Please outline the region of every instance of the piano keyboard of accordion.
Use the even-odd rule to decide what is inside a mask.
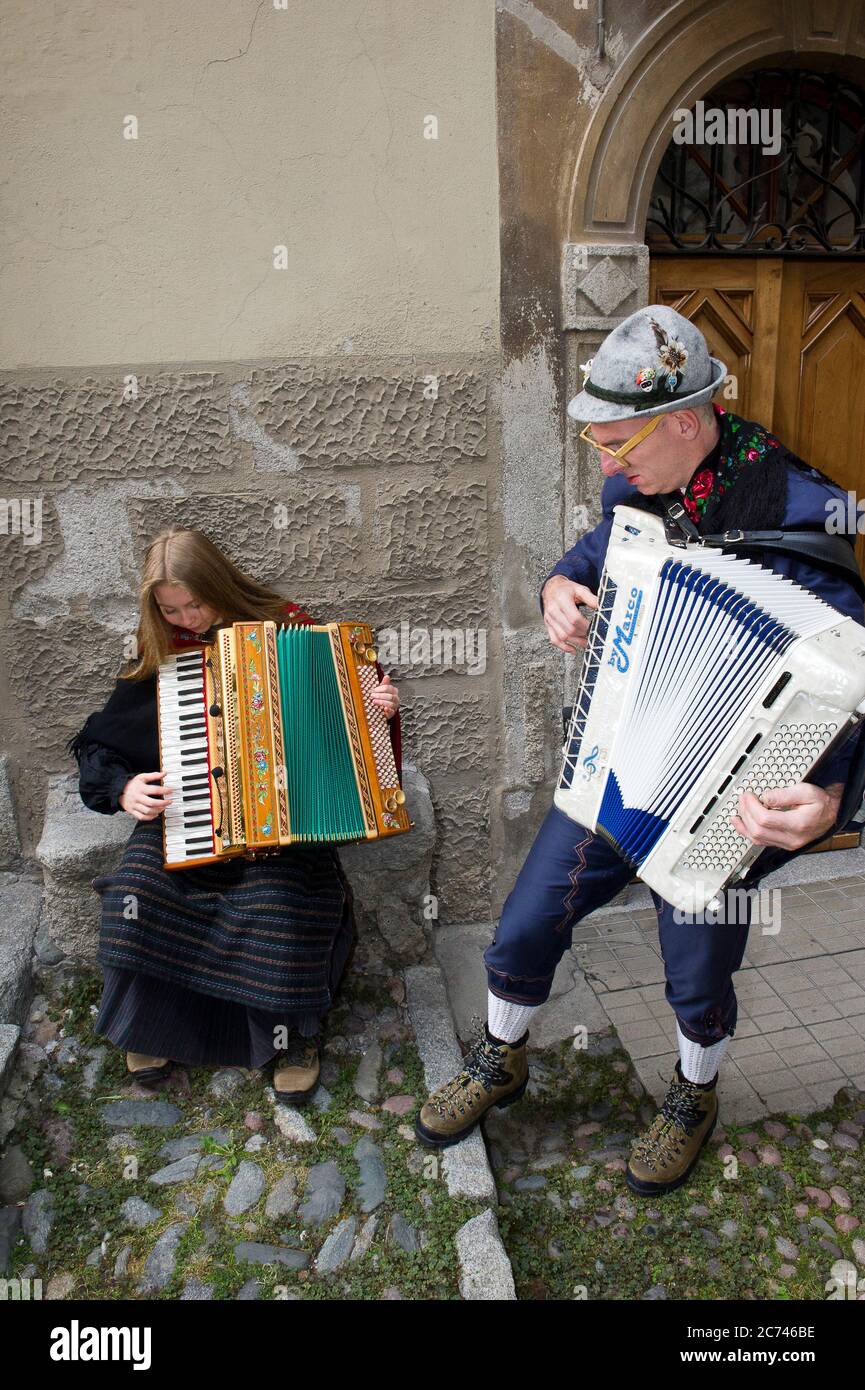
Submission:
[[[603,835],[651,888],[684,912],[701,912],[733,880],[743,875],[762,849],[736,833],[730,822],[742,790],[761,791],[802,781],[865,713],[865,629],[800,586],[753,563],[705,546],[669,546],[659,517],[620,505],[614,509],[614,521],[566,742],[554,803],[579,823]]]
[[[411,829],[390,743],[389,723],[370,695],[378,683],[371,629],[360,622],[280,627],[272,622],[237,623],[220,630],[214,642],[168,658],[160,667],[157,681],[161,765],[174,799],[163,815],[164,856],[167,869],[187,867],[242,853],[266,853],[295,842],[348,842],[379,838]]]

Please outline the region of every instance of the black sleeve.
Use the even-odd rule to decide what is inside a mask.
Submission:
[[[120,810],[119,798],[126,784],[133,774],[128,763],[115,752],[95,742],[87,742],[81,751],[79,763],[79,792],[82,800],[89,809],[105,814],[113,814]]]
[[[130,777],[143,772],[151,772],[159,768],[155,677],[139,681],[119,679],[104,709],[91,713],[82,727],[67,743],[67,751],[79,764],[79,792],[82,800],[89,809],[105,814],[114,814],[120,809],[119,798]]]

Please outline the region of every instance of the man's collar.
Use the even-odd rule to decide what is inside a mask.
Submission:
[[[687,484],[679,489],[684,495],[696,474],[705,468],[710,468],[714,471],[720,462],[723,438],[723,426],[721,422],[724,417],[716,417],[718,422],[718,436],[716,441],[705,456],[696,465]]]

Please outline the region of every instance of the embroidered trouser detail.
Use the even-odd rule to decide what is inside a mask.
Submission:
[[[586,851],[593,838],[592,832],[585,830],[583,836],[573,848],[573,852],[576,857],[576,862],[569,874],[571,889],[566,895],[563,902],[565,913],[555,931],[572,930],[573,926],[578,919],[575,915],[580,891],[580,876],[587,866]]]
[[[630,881],[633,872],[604,838],[575,823],[555,806],[550,807],[503,907],[494,937],[484,954],[489,990],[500,998],[527,1005],[539,1005],[548,998],[558,963],[571,944],[573,927],[588,914],[613,899]],[[685,1037],[705,1047],[719,1042],[735,1030],[738,1009],[731,976],[740,967],[747,940],[751,903],[730,922],[691,916],[678,923],[672,905],[652,893],[658,916],[659,943],[666,974],[665,994]],[[795,856],[786,851],[765,852],[759,860],[760,874],[743,881],[752,887],[762,874]]]

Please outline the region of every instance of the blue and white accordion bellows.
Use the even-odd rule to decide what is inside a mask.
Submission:
[[[730,823],[741,790],[760,791],[803,781],[826,751],[844,738],[865,711],[865,629],[795,583],[752,562],[703,546],[671,547],[661,519],[621,504],[617,508],[567,738],[555,804],[579,823],[605,836],[648,886],[685,913],[701,912],[727,884],[742,876],[763,848],[737,834]]]

